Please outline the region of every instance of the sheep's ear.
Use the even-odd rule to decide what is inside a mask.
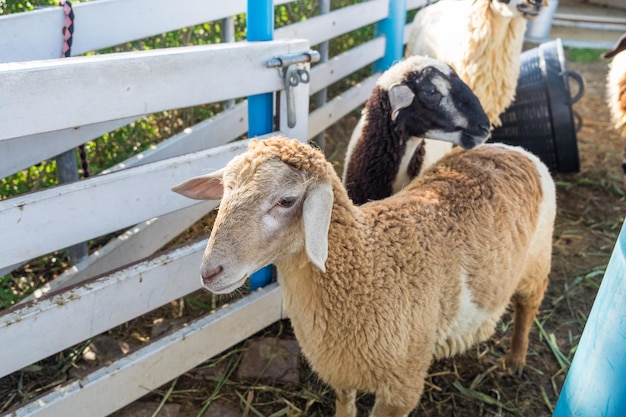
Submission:
[[[411,105],[414,98],[414,93],[407,85],[403,84],[394,84],[389,88],[388,92],[391,109],[391,118],[393,122],[396,119],[399,111]]]
[[[223,194],[223,173],[224,169],[219,170],[209,174],[192,178],[172,187],[172,191],[176,192],[191,199],[204,200],[218,200],[222,198]]]
[[[602,56],[604,58],[611,58],[623,51],[626,50],[626,33],[624,33],[618,40],[610,51],[605,52]]]
[[[323,183],[315,186],[309,190],[303,204],[303,218],[305,237],[305,246],[307,255],[310,261],[319,269],[325,273],[325,263],[328,256],[328,235],[331,217],[333,202],[333,198],[332,186],[327,183]]]

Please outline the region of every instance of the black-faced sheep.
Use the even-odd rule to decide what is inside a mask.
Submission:
[[[489,121],[478,99],[467,86],[447,64],[426,57],[412,56],[394,65],[382,74],[365,106],[361,118],[350,139],[344,162],[343,181],[350,197],[355,204],[362,204],[368,201],[382,199],[398,191],[424,170],[452,149],[452,143],[469,149],[483,143],[489,136]]]
[[[615,128],[622,138],[626,140],[626,32],[616,43],[611,51],[606,52],[603,57],[612,59],[607,77],[606,94],[612,122],[614,123]],[[622,164],[622,169],[626,175],[626,147],[624,157]]]
[[[478,97],[490,120],[492,125],[496,127],[501,125],[500,114],[513,102],[520,70],[520,60],[527,20],[537,16],[543,4],[542,0],[441,0],[418,11],[413,21],[406,49],[406,55],[426,55],[450,64]]]
[[[285,307],[302,350],[310,365],[337,393],[335,416],[352,417],[356,416],[355,395],[357,389],[377,394],[372,417],[406,416],[418,404],[432,359],[452,355],[488,338],[512,298],[515,309],[513,337],[505,363],[511,373],[522,373],[528,346],[528,334],[547,286],[551,260],[552,234],[555,211],[555,187],[547,168],[532,153],[498,144],[463,150],[457,148],[395,195],[356,207],[350,200],[333,167],[319,150],[293,140],[277,137],[263,141],[251,141],[248,152],[234,158],[223,170],[188,180],[172,190],[195,199],[222,199],[201,265],[202,285],[214,293],[229,293],[243,284],[250,273],[269,263],[276,265]]]

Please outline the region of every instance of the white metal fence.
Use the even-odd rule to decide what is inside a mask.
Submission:
[[[247,141],[232,141],[247,132],[247,102],[242,102],[107,171],[101,175],[0,201],[0,273],[4,274],[20,264],[68,246],[114,232],[125,232],[53,281],[43,296],[0,312],[0,378],[201,288],[198,267],[205,242],[194,243],[151,258],[157,250],[216,206],[217,202],[197,203],[171,193],[170,187],[189,177],[219,168],[247,146]],[[60,7],[0,17],[0,178],[57,155],[151,113],[284,90],[283,80],[278,71],[265,65],[270,58],[309,51],[310,47],[387,17],[390,0],[369,0],[275,30],[275,41],[250,43],[242,42],[57,59],[62,47],[62,36],[57,36],[65,18]],[[280,289],[275,283],[144,347],[79,380],[69,382],[12,412],[11,416],[103,416],[109,414],[283,317]],[[76,55],[200,23],[222,19],[245,12],[246,1],[165,0],[104,0],[75,4],[76,28],[72,50]],[[285,106],[281,103],[281,132],[304,141],[314,137],[360,105],[368,98],[378,74],[368,77],[309,114],[309,97],[353,72],[380,59],[385,51],[385,38],[379,37],[310,68],[310,84],[300,84],[295,90],[297,125],[289,129],[284,116]],[[408,9],[424,6],[425,0],[408,1]],[[275,0],[276,6],[290,1]]]

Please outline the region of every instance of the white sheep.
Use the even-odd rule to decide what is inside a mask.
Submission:
[[[489,337],[512,298],[515,309],[513,337],[505,363],[510,372],[520,374],[524,366],[530,329],[546,289],[550,267],[553,223],[555,214],[555,186],[545,165],[535,156],[519,148],[496,144],[465,150],[457,148],[398,193],[386,199],[357,206],[351,202],[335,170],[319,150],[294,140],[276,137],[263,141],[251,141],[247,152],[232,159],[224,169],[185,181],[172,190],[194,199],[222,199],[201,265],[202,284],[214,293],[229,293],[243,284],[249,274],[266,264],[275,263],[283,292],[283,299],[298,341],[313,370],[337,392],[335,416],[354,417],[356,390],[376,393],[373,417],[405,416],[417,406],[431,360],[456,354]]]
[[[343,181],[350,197],[355,204],[362,204],[368,201],[382,199],[398,191],[450,150],[454,144],[470,149],[486,141],[490,132],[488,119],[478,99],[469,88],[448,65],[434,59],[420,56],[412,56],[395,64],[381,75],[366,104],[359,122],[353,133],[347,148],[344,164]]]
[[[514,100],[520,69],[520,60],[527,20],[536,17],[547,0],[536,0],[441,0],[418,11],[412,23],[406,49],[406,55],[426,55],[450,64],[478,97],[493,126],[497,127],[501,125],[500,115]]]
[[[623,139],[626,139],[626,32],[620,38],[611,50],[602,55],[604,58],[612,58],[607,77],[606,94],[608,106],[610,111],[611,119],[614,124],[615,128]],[[622,169],[626,175],[626,148],[625,153],[622,163]]]

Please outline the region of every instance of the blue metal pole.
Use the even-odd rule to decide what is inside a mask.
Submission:
[[[386,35],[386,40],[385,55],[378,61],[374,64],[374,71],[384,71],[390,67],[396,62],[402,59],[404,47],[404,31],[406,20],[407,5],[406,4],[407,0],[390,0],[389,5],[389,14],[387,18],[379,22],[376,27],[376,35]]]
[[[247,41],[269,41],[273,39],[274,23],[274,11],[273,0],[247,0]],[[253,137],[273,132],[273,92],[248,97],[248,136]],[[267,266],[250,275],[250,290],[255,290],[268,284],[271,282],[273,266]]]
[[[272,0],[247,0],[247,41],[269,41],[273,39],[274,21],[274,9]],[[267,93],[248,97],[249,137],[259,136],[273,131],[273,93]]]
[[[626,222],[624,222],[579,343],[554,412],[553,417],[572,417],[576,416],[621,417],[626,416],[626,385],[624,377],[626,373]]]

